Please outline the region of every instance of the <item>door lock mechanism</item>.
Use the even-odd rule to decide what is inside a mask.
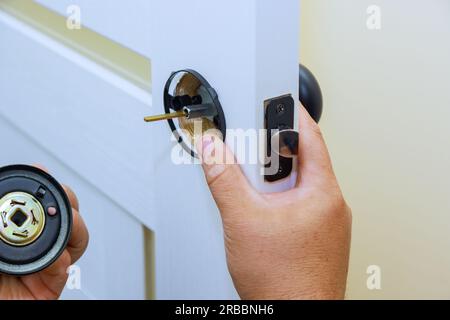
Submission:
[[[167,120],[172,131],[177,140],[187,152],[189,152],[193,157],[197,157],[195,146],[198,138],[204,133],[209,130],[217,130],[225,141],[226,133],[226,125],[225,116],[216,91],[208,82],[205,78],[196,71],[187,69],[172,73],[165,86],[164,91],[164,114],[143,118],[147,122],[151,122]]]
[[[67,244],[70,235],[72,224],[72,213],[70,203],[61,185],[52,177],[45,172],[37,168],[23,165],[0,167],[0,273],[21,276],[35,273],[49,266],[61,255]]]
[[[294,167],[294,163],[292,157],[297,154],[298,146],[298,134],[294,129],[295,107],[295,102],[291,95],[286,95],[265,101],[265,126],[267,139],[266,148],[266,153],[265,180],[268,182],[277,182],[290,176]]]
[[[0,211],[2,227],[0,230],[0,239],[13,246],[25,246],[34,242],[41,234],[45,225],[45,212],[40,202],[36,199],[34,195],[22,192],[11,192],[0,199]]]
[[[294,129],[295,104],[291,95],[287,95],[265,101],[266,115],[265,121],[267,133],[267,144],[266,148],[268,161],[266,167],[265,181],[272,182],[281,180],[288,177],[291,173],[293,169],[293,158],[297,156],[299,151],[299,132]],[[300,101],[314,120],[318,123],[321,117],[323,110],[323,100],[321,88],[317,80],[311,72],[305,66],[299,65],[299,95]],[[274,172],[273,167],[278,163],[278,170]]]
[[[167,120],[174,135],[183,148],[193,156],[198,157],[195,148],[196,142],[200,136],[210,129],[219,130],[224,141],[226,134],[226,125],[225,116],[216,91],[203,76],[193,70],[187,69],[172,73],[166,83],[164,90],[164,114],[146,117],[145,122],[151,122]],[[276,182],[289,177],[294,169],[294,157],[298,155],[299,135],[294,126],[296,104],[291,94],[266,100],[264,104],[265,110],[265,126],[267,139],[265,152],[266,162],[264,173],[266,182]],[[300,101],[317,123],[320,119],[322,112],[322,94],[319,84],[311,72],[300,64],[299,79],[299,95]]]

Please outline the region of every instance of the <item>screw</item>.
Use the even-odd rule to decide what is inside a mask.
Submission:
[[[283,114],[285,112],[285,108],[284,104],[279,104],[276,109],[277,114]]]

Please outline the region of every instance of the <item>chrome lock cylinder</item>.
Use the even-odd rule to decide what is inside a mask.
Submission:
[[[68,241],[72,226],[72,214],[70,202],[62,187],[55,179],[45,172],[37,168],[23,165],[16,165],[0,168],[0,273],[15,275],[27,275],[43,270],[55,261],[63,253]]]

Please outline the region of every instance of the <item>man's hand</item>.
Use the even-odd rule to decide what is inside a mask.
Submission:
[[[87,248],[89,237],[87,229],[79,213],[79,206],[78,201],[73,191],[67,187],[64,188],[72,206],[73,216],[73,222],[72,233],[66,249],[60,257],[48,268],[38,273],[27,276],[19,277],[4,275],[0,275],[0,300],[11,299],[24,299],[31,300],[36,299],[40,300],[49,299],[58,299],[68,279],[67,269],[79,259]]]
[[[300,174],[295,189],[283,193],[269,194],[260,194],[251,187],[237,164],[222,164],[224,159],[234,158],[230,151],[220,140],[206,135],[198,146],[203,161],[203,166],[209,187],[221,213],[223,223],[228,266],[237,291],[243,299],[343,299],[345,295],[351,233],[351,212],[344,199],[334,174],[328,152],[319,128],[304,108],[301,108],[300,121],[300,147],[298,161]]]

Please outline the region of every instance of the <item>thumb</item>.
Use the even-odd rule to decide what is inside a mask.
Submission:
[[[236,215],[241,215],[251,199],[256,199],[257,195],[256,191],[253,189],[244,175],[231,150],[225,145],[220,137],[206,133],[202,138],[197,145],[197,148],[208,185],[220,211],[223,219],[232,218]]]
[[[320,181],[324,181],[328,182],[334,175],[329,153],[319,126],[316,123],[311,117],[305,108],[301,105],[299,120],[300,133],[299,146],[299,155],[298,159],[299,163],[299,174],[297,184],[299,187],[303,182],[308,183]]]

